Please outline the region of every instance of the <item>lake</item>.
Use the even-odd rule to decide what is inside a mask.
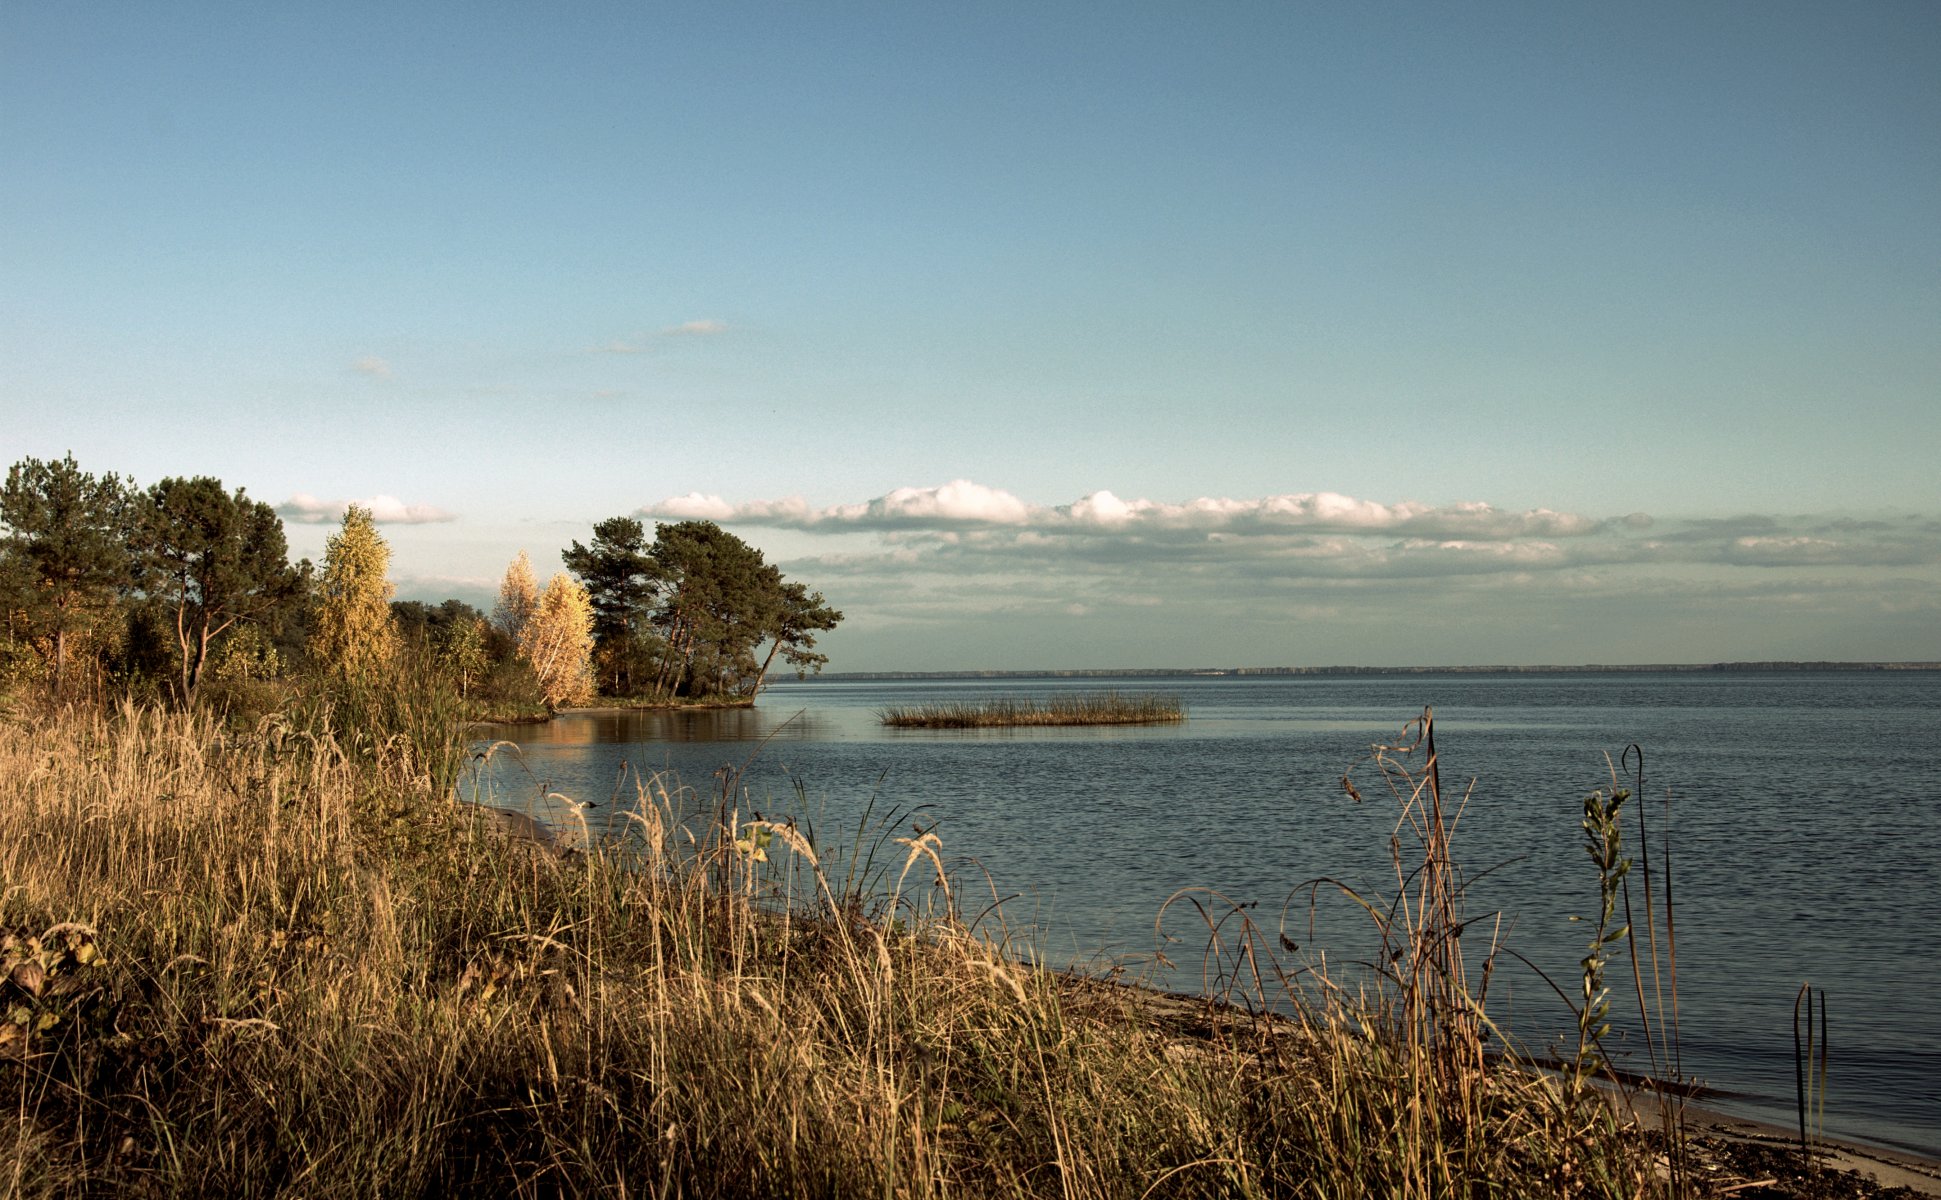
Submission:
[[[1007,896],[1000,918],[1047,962],[1124,970],[1185,991],[1201,986],[1205,927],[1188,903],[1161,909],[1181,889],[1211,889],[1278,934],[1336,964],[1371,953],[1369,922],[1325,887],[1312,917],[1304,883],[1325,875],[1370,892],[1395,889],[1388,844],[1398,813],[1372,769],[1356,769],[1362,804],[1343,794],[1339,778],[1432,705],[1445,794],[1474,783],[1454,844],[1469,879],[1467,917],[1502,913],[1507,942],[1573,994],[1588,928],[1568,918],[1596,913],[1599,884],[1579,831],[1584,795],[1612,783],[1610,765],[1631,742],[1644,748],[1654,867],[1669,792],[1684,1070],[1720,1091],[1712,1106],[1790,1126],[1794,1122],[1793,1002],[1803,981],[1825,991],[1831,1047],[1828,1132],[1941,1155],[1941,961],[1928,937],[1941,870],[1941,672],[1809,672],[1197,677],[778,683],[751,710],[572,714],[545,725],[494,728],[520,752],[495,754],[483,786],[490,800],[558,822],[566,816],[547,791],[595,802],[596,830],[624,827],[614,800],[632,801],[628,770],[667,771],[711,796],[721,767],[739,768],[742,810],[801,820],[825,849],[935,827],[968,915]],[[876,714],[890,705],[1108,689],[1181,695],[1191,718],[1177,726],[969,731],[884,730]],[[1490,987],[1490,1012],[1538,1050],[1571,1027],[1571,1014],[1533,970],[1505,959]],[[1630,997],[1628,966],[1613,965],[1614,1014]],[[1636,813],[1625,807],[1626,852],[1635,854]],[[1620,1042],[1611,1047],[1620,1066],[1646,1066]]]

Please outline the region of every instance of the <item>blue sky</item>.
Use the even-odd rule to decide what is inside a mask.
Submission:
[[[608,515],[716,517],[845,609],[831,669],[1941,658],[1941,9],[1930,4],[1486,5],[483,5],[12,4],[0,13],[0,458],[61,456],[137,478],[210,473],[284,508],[296,551],[314,556],[345,500],[379,508],[401,595],[483,601],[519,548],[544,572]]]

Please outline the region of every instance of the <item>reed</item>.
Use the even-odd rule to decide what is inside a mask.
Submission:
[[[1620,1131],[1560,1102],[1554,1081],[1477,1058],[1452,1011],[1382,989],[1327,988],[1274,1019],[1261,990],[1248,1005],[1174,1001],[1183,1019],[1153,1015],[1154,995],[1021,966],[1028,947],[972,930],[934,832],[884,830],[874,851],[890,865],[867,895],[839,882],[853,866],[790,823],[753,819],[731,788],[706,801],[657,776],[628,783],[624,839],[566,858],[488,835],[442,792],[439,740],[383,700],[339,696],[233,731],[206,715],[137,707],[55,713],[0,725],[0,940],[10,974],[0,1015],[0,1193],[11,1195],[215,1195],[1060,1196],[1637,1195],[1650,1189],[1649,1157]],[[720,813],[713,828],[685,824],[695,811]],[[1264,989],[1273,972],[1232,973]]]
[[[1122,694],[1116,691],[1059,695],[1040,700],[1026,697],[1002,697],[977,701],[945,702],[885,708],[880,714],[882,725],[897,728],[963,729],[1009,727],[1158,724],[1186,721],[1186,707],[1179,696],[1148,694]]]

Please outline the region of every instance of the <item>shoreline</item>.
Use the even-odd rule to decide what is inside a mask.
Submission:
[[[1769,1122],[1727,1113],[1701,1099],[1686,1099],[1680,1106],[1695,1168],[1714,1175],[1730,1171],[1750,1181],[1800,1172],[1797,1131]],[[1261,1019],[1216,999],[1163,990],[1137,981],[1098,978],[1071,970],[1051,971],[1065,982],[1068,996],[1082,1003],[1086,996],[1104,997],[1124,1009],[1127,1019],[1141,1021],[1185,1044],[1217,1038],[1223,1029]],[[1815,1171],[1866,1175],[1875,1180],[1874,1190],[1847,1191],[1836,1194],[1868,1196],[1881,1189],[1903,1188],[1916,1195],[1941,1198],[1941,1156],[1846,1136],[1830,1135],[1816,1139]],[[1659,1128],[1657,1097],[1645,1089],[1626,1092],[1605,1088],[1614,1109],[1625,1111],[1647,1132]],[[1796,1192],[1752,1193],[1790,1195]]]
[[[1872,1176],[1882,1188],[1900,1187],[1922,1196],[1941,1197],[1941,1157],[1840,1136],[1827,1136],[1817,1140],[1817,1161],[1821,1171],[1853,1172]],[[1798,1132],[1755,1119],[1726,1114],[1701,1102],[1684,1105],[1687,1137],[1695,1140],[1709,1138],[1732,1145],[1753,1147],[1797,1162]],[[1634,1115],[1643,1123],[1655,1122],[1655,1113],[1636,1109],[1648,1108],[1651,1096],[1641,1094],[1633,1098]]]
[[[1057,980],[1067,1002],[1082,1010],[1096,1005],[1117,1008],[1124,1020],[1144,1024],[1184,1047],[1215,1040],[1235,1025],[1293,1025],[1278,1014],[1254,1014],[1213,997],[1166,990],[1135,980],[1096,977],[1079,969],[1045,967],[1019,961],[1019,966],[1039,970]],[[1751,1180],[1780,1171],[1800,1172],[1797,1131],[1767,1121],[1730,1114],[1701,1099],[1687,1099],[1679,1105],[1695,1168],[1714,1174],[1730,1170]],[[1941,1156],[1849,1136],[1831,1135],[1817,1139],[1814,1171],[1854,1173],[1872,1177],[1878,1189],[1898,1188],[1941,1200]],[[574,855],[552,828],[519,811],[461,801],[457,802],[499,836],[527,842],[554,858]],[[1658,1096],[1647,1090],[1618,1091],[1599,1084],[1616,1110],[1627,1112],[1646,1133],[1660,1127]]]
[[[469,718],[466,727],[544,725],[561,716],[585,716],[618,715],[637,712],[716,711],[750,709],[755,708],[755,699],[713,702],[627,703],[610,703],[563,707],[543,713],[528,712],[505,716]]]

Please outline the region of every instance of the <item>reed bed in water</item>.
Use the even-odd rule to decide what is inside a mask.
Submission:
[[[1033,726],[1062,726],[1177,723],[1186,720],[1185,702],[1178,696],[1147,694],[1123,695],[1115,691],[1055,696],[1042,700],[1014,697],[1002,697],[976,701],[946,702],[883,709],[880,715],[883,725],[896,728],[980,728]]]
[[[1649,1157],[1600,1101],[1477,1053],[1468,1027],[1444,1054],[1403,992],[1324,986],[1272,1021],[1226,1007],[1187,1003],[1185,1023],[1152,1017],[1149,995],[1022,967],[1012,946],[961,919],[934,834],[881,830],[877,872],[865,886],[791,825],[744,819],[733,795],[721,797],[719,827],[689,840],[673,818],[696,807],[665,780],[632,783],[625,843],[566,859],[488,836],[440,789],[463,746],[402,728],[416,719],[351,698],[228,731],[204,715],[139,708],[55,714],[0,727],[0,943],[9,980],[0,1013],[0,1194],[32,1196],[595,1194],[646,1196],[1636,1196],[1654,1188]],[[778,906],[772,888],[792,877],[817,898],[808,906]],[[1227,979],[1273,980],[1265,946]]]

